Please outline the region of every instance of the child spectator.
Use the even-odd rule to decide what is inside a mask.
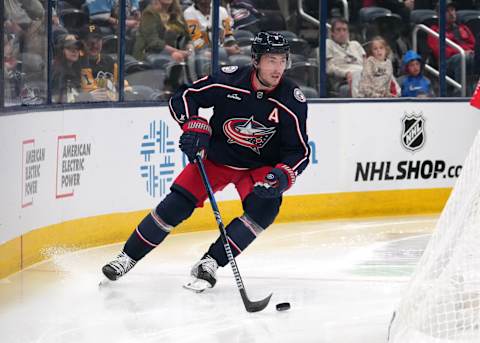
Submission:
[[[391,50],[386,41],[381,37],[377,36],[371,40],[368,53],[368,57],[365,63],[359,83],[358,97],[372,98],[391,97],[398,97],[400,94],[400,88],[394,77],[392,63],[388,56],[390,55]]]
[[[419,54],[412,50],[408,50],[405,54],[402,62],[405,74],[402,78],[401,85],[401,97],[416,97],[433,96],[430,80],[426,78],[423,74],[423,65],[421,57]]]

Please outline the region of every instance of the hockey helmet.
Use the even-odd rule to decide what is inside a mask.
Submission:
[[[260,31],[255,37],[252,43],[251,48],[252,57],[254,61],[259,62],[261,55],[269,53],[276,54],[286,54],[287,60],[287,65],[290,65],[289,55],[290,51],[290,47],[289,43],[285,37],[279,33],[272,32]]]

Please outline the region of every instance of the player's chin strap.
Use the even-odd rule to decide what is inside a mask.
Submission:
[[[260,69],[256,68],[256,72],[255,70],[257,80],[264,86],[268,88],[272,88],[272,85],[270,85],[266,84],[260,77],[259,74],[259,70]]]

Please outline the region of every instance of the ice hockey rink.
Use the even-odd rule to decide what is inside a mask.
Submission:
[[[117,244],[79,251],[66,251],[59,248],[44,252],[52,258],[0,281],[0,343],[104,342],[127,343],[132,342],[219,342],[284,342],[347,343],[360,342],[377,343],[386,342],[391,315],[436,223],[437,216],[416,216],[378,219],[346,220],[277,224],[268,229],[237,261],[250,299],[258,300],[273,292],[269,306],[262,312],[246,313],[229,266],[220,270],[217,286],[199,295],[181,287],[188,279],[189,269],[217,235],[217,230],[210,231],[172,235],[122,279],[99,287],[101,266],[116,254],[123,245]],[[290,301],[291,310],[276,312],[275,304]]]

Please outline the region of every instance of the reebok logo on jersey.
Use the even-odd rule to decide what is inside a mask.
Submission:
[[[276,127],[267,127],[260,123],[254,120],[252,115],[249,119],[241,118],[234,118],[225,122],[223,126],[223,130],[228,139],[228,144],[236,144],[250,149],[260,155],[260,151],[273,136],[276,131]]]
[[[228,94],[227,97],[228,98],[240,101],[243,99],[236,93],[232,93],[234,94]]]

